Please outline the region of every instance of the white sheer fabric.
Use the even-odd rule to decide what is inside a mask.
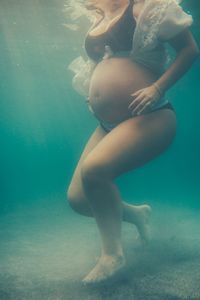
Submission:
[[[183,11],[182,7],[174,0],[146,0],[145,5],[140,16],[139,17],[136,28],[133,38],[133,45],[132,50],[130,56],[133,60],[145,65],[158,73],[162,73],[167,59],[164,42],[175,36],[183,30],[191,25],[193,21],[192,16]]]
[[[137,20],[136,28],[133,37],[132,49],[129,55],[130,59],[144,65],[159,74],[162,74],[167,58],[165,47],[165,42],[166,42],[191,25],[193,21],[192,16],[185,12],[179,4],[180,1],[176,0],[145,0],[144,8]],[[72,62],[69,67],[75,74],[73,81],[73,86],[81,95],[88,96],[91,77],[96,64],[89,58],[86,62],[81,56]]]
[[[75,74],[72,80],[72,84],[75,90],[81,95],[87,97],[89,93],[89,89],[91,77],[94,69],[96,65],[93,61],[89,59],[86,62],[82,56],[80,56],[78,57],[72,61],[68,67],[71,71],[75,73]]]

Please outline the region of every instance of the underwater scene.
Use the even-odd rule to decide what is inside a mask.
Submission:
[[[88,108],[85,96],[80,94],[73,85],[73,75],[71,63],[77,58],[87,58],[84,47],[84,37],[91,25],[92,18],[84,8],[83,1],[68,0],[0,0],[0,129],[1,139],[0,158],[1,162],[0,217],[0,300],[129,300],[200,300],[200,89],[200,59],[198,58],[187,73],[166,93],[176,112],[177,124],[176,136],[171,145],[162,153],[144,165],[118,177],[116,182],[124,201],[130,204],[139,205],[147,203],[153,208],[150,223],[151,240],[147,246],[141,245],[136,228],[133,224],[123,222],[122,231],[122,239],[127,268],[122,278],[107,285],[91,286],[84,285],[80,282],[94,266],[99,255],[101,242],[95,219],[78,214],[72,209],[67,198],[67,191],[76,166],[87,142],[99,123]],[[185,12],[192,15],[194,21],[190,29],[198,45],[200,46],[200,0],[184,0],[180,3]],[[174,55],[173,51],[169,47],[169,52]]]

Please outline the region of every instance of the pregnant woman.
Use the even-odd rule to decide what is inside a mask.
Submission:
[[[121,221],[129,222],[135,225],[143,242],[148,242],[148,229],[147,225],[151,210],[150,206],[146,204],[138,206],[128,204],[122,200],[117,186],[114,181],[119,176],[149,162],[167,149],[174,139],[176,132],[176,114],[171,103],[165,97],[165,92],[181,78],[191,66],[200,52],[188,28],[192,23],[192,17],[183,11],[180,5],[174,0],[92,0],[86,3],[87,9],[93,12],[96,18],[85,39],[85,49],[89,59],[85,66],[80,67],[73,81],[75,87],[84,92],[90,110],[99,121],[99,125],[91,136],[82,154],[71,181],[67,194],[70,205],[76,211],[84,215],[94,217],[98,226],[102,243],[101,255],[95,266],[83,280],[85,284],[104,282],[118,274],[126,264],[121,241]],[[164,67],[167,57],[165,47],[166,42],[176,51],[176,57],[166,70]],[[88,74],[88,65],[91,69]]]

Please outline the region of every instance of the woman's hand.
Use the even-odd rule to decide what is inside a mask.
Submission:
[[[162,96],[164,94],[156,83],[155,83],[150,86],[139,90],[131,95],[132,96],[134,100],[129,104],[128,109],[131,110],[131,114],[134,115],[136,114],[137,115],[151,111],[151,108]]]

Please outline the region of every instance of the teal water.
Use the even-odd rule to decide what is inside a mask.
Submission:
[[[0,157],[1,167],[0,176],[1,180],[0,201],[1,228],[0,263],[1,267],[0,282],[0,299],[156,299],[200,299],[200,289],[198,284],[200,260],[199,254],[200,238],[198,233],[200,206],[200,178],[199,174],[200,164],[200,143],[199,128],[200,92],[199,88],[200,60],[196,62],[187,74],[167,94],[177,111],[177,135],[172,145],[161,155],[144,166],[122,176],[117,181],[124,199],[132,203],[138,204],[148,201],[154,209],[154,217],[152,221],[152,228],[155,238],[149,250],[138,250],[134,232],[129,224],[124,224],[124,242],[130,264],[130,274],[128,282],[111,288],[94,291],[83,289],[79,286],[79,280],[90,270],[99,251],[99,242],[96,226],[93,220],[75,214],[69,207],[66,200],[66,192],[69,182],[84,146],[90,136],[98,124],[87,108],[83,98],[72,89],[71,83],[72,75],[66,67],[82,50],[83,37],[79,31],[69,31],[64,24],[69,23],[63,10],[65,1],[47,0],[24,1],[1,0],[0,5],[0,130],[1,140]],[[191,30],[200,46],[200,3],[196,0],[183,2],[184,8],[192,13],[195,21]],[[87,21],[83,21],[85,25],[84,31],[88,26]],[[130,256],[133,250],[135,257]]]

